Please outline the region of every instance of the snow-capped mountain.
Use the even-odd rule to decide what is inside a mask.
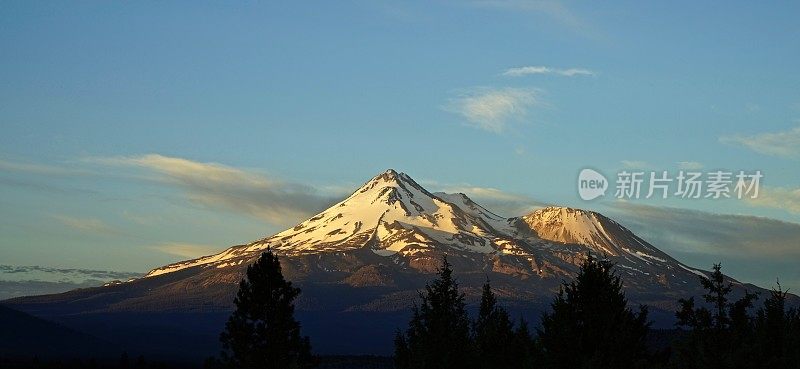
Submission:
[[[78,319],[84,323],[76,328],[97,327],[97,321],[134,314],[173,323],[174,314],[200,314],[200,318],[169,329],[188,329],[204,322],[218,322],[231,309],[233,298],[246,268],[268,247],[280,255],[284,275],[304,290],[297,302],[298,311],[311,317],[306,322],[322,336],[344,329],[366,334],[360,342],[372,342],[373,331],[384,329],[387,337],[405,320],[408,308],[439,265],[442,256],[446,254],[470,303],[477,302],[482,284],[489,278],[501,302],[512,311],[528,311],[534,320],[547,306],[560,285],[573,277],[589,253],[609,259],[615,263],[630,302],[649,305],[654,316],[660,315],[669,325],[678,299],[703,293],[697,276],[706,273],[682,264],[609,218],[594,212],[563,207],[547,207],[520,217],[504,218],[479,205],[463,194],[430,193],[406,174],[389,170],[374,177],[342,201],[289,229],[249,243],[230,247],[217,254],[167,265],[150,271],[145,277],[122,283],[52,295],[29,297],[4,301],[11,306],[38,315],[58,320]],[[733,281],[737,292],[765,290]],[[342,341],[332,336],[327,344],[340,345]]]
[[[460,257],[469,271],[509,271],[522,276],[568,276],[588,252],[614,258],[621,268],[644,277],[659,276],[663,282],[676,278],[686,281],[685,272],[702,273],[677,262],[614,221],[598,213],[562,207],[548,207],[519,218],[504,218],[479,205],[463,194],[431,193],[404,173],[388,170],[370,180],[348,197],[328,209],[285,231],[250,243],[229,248],[218,254],[168,265],[151,271],[146,277],[152,277],[192,268],[207,269],[224,269],[247,265],[268,248],[292,260],[305,256],[350,253],[370,253],[382,263],[428,272],[434,267],[438,255],[448,254]]]
[[[698,270],[689,268],[673,259],[634,234],[629,230],[616,222],[598,213],[584,210],[561,207],[547,207],[522,217],[521,220],[543,240],[564,244],[574,244],[587,246],[597,255],[607,257],[615,257],[621,267],[626,268],[630,264],[639,264],[643,263],[648,266],[658,266],[669,270],[676,266],[699,275],[704,274]]]
[[[345,252],[367,247],[378,256],[408,256],[434,248],[488,254],[503,248],[496,243],[507,243],[512,229],[508,220],[492,213],[476,204],[463,194],[433,194],[429,192],[404,173],[388,170],[369,181],[347,198],[326,210],[291,228],[269,237],[241,246],[232,247],[219,254],[185,262],[173,264],[151,271],[147,276],[154,276],[199,265],[212,265],[216,267],[224,267],[238,265],[269,248],[282,255],[295,256],[325,253]]]

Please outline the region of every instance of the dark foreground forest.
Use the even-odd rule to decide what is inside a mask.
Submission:
[[[800,368],[800,315],[796,307],[785,306],[787,293],[777,284],[768,297],[749,293],[735,300],[731,298],[732,285],[725,280],[718,263],[709,278],[699,277],[706,292],[701,299],[679,299],[674,330],[651,330],[647,306],[631,307],[622,290],[623,282],[610,262],[588,256],[575,279],[565,283],[554,297],[549,310],[540,317],[538,326],[532,328],[524,318],[515,319],[499,304],[489,281],[485,282],[478,312],[471,317],[447,259],[443,259],[436,278],[425,286],[413,308],[412,317],[406,328],[396,332],[394,357],[356,356],[315,356],[312,343],[302,332],[302,325],[294,318],[294,301],[302,292],[283,277],[278,257],[268,250],[248,269],[246,278],[241,281],[234,303],[236,307],[220,336],[223,349],[221,353],[210,353],[204,364],[151,361],[144,357],[129,357],[126,352],[113,359],[74,358],[70,359],[21,355],[0,351],[0,368],[117,368],[134,369],[157,368],[385,368],[409,369],[426,368],[490,369],[565,368]],[[15,333],[6,331],[3,339],[9,339]],[[70,357],[63,351],[59,357]]]

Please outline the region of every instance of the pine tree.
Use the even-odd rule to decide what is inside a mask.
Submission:
[[[394,358],[395,368],[401,369],[402,368],[412,368],[411,358],[411,354],[409,346],[405,336],[399,329],[396,333],[394,342],[395,348]]]
[[[800,345],[800,320],[798,320],[798,311],[794,308],[786,309],[786,298],[789,291],[783,291],[779,282],[776,288],[772,290],[769,298],[765,300],[763,307],[759,309],[754,320],[754,328],[756,340],[756,359],[762,366],[772,368],[800,368],[800,354],[797,349]]]
[[[745,292],[744,296],[733,303],[729,303],[728,295],[732,292],[732,283],[726,283],[721,270],[721,264],[714,264],[710,278],[700,276],[701,284],[708,291],[703,296],[705,301],[712,306],[711,310],[703,306],[697,307],[693,298],[679,300],[681,310],[676,313],[677,325],[689,330],[688,335],[676,344],[672,361],[674,366],[684,368],[744,368],[753,366],[753,332],[752,319],[748,312],[757,298],[756,294]]]
[[[221,334],[220,339],[223,345],[222,361],[227,367],[252,369],[273,368],[279,369],[292,368],[312,368],[316,362],[310,351],[309,338],[300,336],[300,325],[294,318],[294,301],[301,291],[283,278],[279,258],[268,249],[256,262],[248,267],[246,279],[241,281],[234,303],[236,308],[226,323],[225,331]]]
[[[420,294],[421,304],[413,308],[413,315],[405,335],[398,333],[395,342],[395,367],[399,369],[415,368],[462,369],[471,367],[473,362],[472,347],[469,335],[469,321],[466,311],[463,293],[459,293],[457,284],[452,275],[452,269],[447,259],[443,258],[442,265],[438,270],[438,277],[425,287],[425,292]]]
[[[712,278],[701,278],[701,284],[708,292],[703,295],[706,302],[713,304],[716,312],[713,316],[714,326],[717,330],[721,330],[727,327],[729,320],[727,314],[727,295],[732,291],[732,283],[724,283],[724,277],[721,271],[721,264],[714,264],[713,269]]]
[[[628,306],[628,302],[622,290],[622,282],[613,270],[613,264],[604,260],[598,260],[589,255],[581,267],[574,282],[564,284],[551,305],[552,311],[543,315],[539,336],[542,358],[546,368],[611,368],[620,369],[642,367],[646,365],[647,354],[645,339],[649,329],[646,307],[640,306],[639,313],[634,313]]]
[[[524,369],[533,369],[540,360],[539,354],[535,339],[532,336],[527,323],[524,319],[520,319],[519,324],[514,331],[514,348],[515,350],[512,356],[515,357],[518,362],[516,367]]]
[[[497,301],[488,280],[484,285],[477,319],[473,324],[473,337],[480,368],[499,368],[508,369],[520,366],[521,359],[515,356],[519,354],[513,325],[506,310],[497,305]]]
[[[787,359],[790,364],[794,365],[795,368],[800,368],[800,350],[795,349],[800,346],[800,310],[797,306],[786,312],[786,330],[788,330],[786,347],[788,351]]]

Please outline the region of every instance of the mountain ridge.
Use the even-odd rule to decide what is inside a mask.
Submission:
[[[703,295],[698,276],[706,276],[708,272],[690,267],[674,259],[612,219],[596,212],[564,207],[546,207],[519,217],[504,218],[486,209],[463,194],[431,193],[405,174],[390,170],[375,176],[343,200],[291,228],[248,243],[232,246],[218,253],[153,269],[144,277],[121,283],[58,294],[17,298],[3,302],[15,309],[75,325],[76,329],[102,335],[97,321],[112,321],[123,327],[132,315],[139,321],[159,321],[167,331],[184,330],[184,337],[194,337],[195,325],[202,325],[209,338],[228,312],[247,266],[269,247],[280,256],[284,276],[303,290],[295,305],[311,335],[321,339],[324,353],[388,353],[389,343],[374,342],[373,336],[389,337],[406,322],[409,308],[446,254],[470,306],[478,303],[482,284],[489,278],[500,302],[515,314],[536,318],[547,308],[555,292],[576,274],[589,253],[614,262],[630,304],[647,304],[658,327],[671,327],[678,299]],[[765,289],[728,279],[734,286],[734,297],[748,291],[767,293]],[[364,337],[347,343],[330,335],[343,330],[363,332]],[[175,315],[193,314],[189,324],[177,325]],[[216,344],[211,337],[204,347]]]
[[[587,246],[586,252],[618,257],[631,262],[630,255],[647,263],[654,262],[665,263],[669,261],[694,274],[704,273],[678,262],[638,237],[615,221],[597,212],[565,207],[546,207],[520,217],[504,218],[481,206],[462,193],[451,194],[429,192],[406,174],[390,169],[371,179],[343,200],[291,228],[243,245],[234,246],[216,254],[171,264],[151,270],[145,277],[151,277],[197,266],[212,266],[219,268],[241,265],[268,248],[279,254],[291,257],[308,254],[352,251],[366,246],[377,255],[387,257],[398,255],[407,257],[435,249],[486,254],[506,254],[532,256],[537,246],[547,242]]]

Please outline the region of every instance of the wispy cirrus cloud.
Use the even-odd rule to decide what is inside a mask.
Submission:
[[[502,75],[512,77],[520,77],[530,75],[535,75],[540,74],[545,75],[549,74],[569,77],[582,76],[580,75],[591,76],[596,74],[594,72],[583,68],[571,68],[565,69],[557,68],[553,68],[545,66],[524,66],[520,67],[510,68],[503,72]]]
[[[525,215],[535,210],[550,205],[524,195],[506,192],[498,189],[486,187],[465,186],[467,187],[452,187],[445,190],[445,192],[455,193],[463,193],[479,204],[485,207],[489,210],[503,216],[520,216]]]
[[[121,231],[109,225],[101,219],[93,218],[85,218],[58,214],[51,216],[64,225],[73,229],[87,233],[107,235],[122,235]]]
[[[306,185],[278,180],[255,171],[237,168],[217,163],[192,161],[187,159],[153,154],[139,156],[119,157],[95,157],[83,159],[86,162],[110,166],[139,168],[153,175],[154,180],[174,186],[181,190],[189,201],[199,205],[254,216],[276,225],[291,225],[325,208],[336,201],[335,197],[321,194],[314,188]]]
[[[164,253],[185,258],[195,258],[213,254],[222,250],[218,247],[209,245],[175,242],[167,242],[161,244],[149,247],[152,249]]]
[[[759,207],[763,207],[779,209],[794,213],[800,213],[800,188],[772,187],[760,187],[758,198],[747,198],[746,200],[748,204]]]
[[[790,257],[800,259],[800,224],[763,217],[743,215],[720,214],[703,211],[679,208],[653,206],[620,201],[610,204],[612,211],[617,212],[624,221],[636,228],[636,233],[653,242],[654,245],[667,244],[681,252],[718,255],[738,257],[779,258]]]
[[[677,163],[679,169],[694,170],[698,170],[703,168],[704,166],[702,163],[694,161],[682,161]]]
[[[648,163],[646,161],[636,160],[622,160],[620,163],[622,164],[624,168],[631,169],[645,169],[653,167]]]
[[[719,142],[741,146],[762,154],[787,158],[796,159],[800,158],[800,125],[790,130],[782,132],[770,132],[747,136],[745,135],[736,135],[720,137]]]
[[[92,171],[84,169],[53,165],[46,165],[33,163],[29,163],[0,159],[0,171],[7,171],[22,172],[45,175],[85,175],[94,174]]]
[[[539,96],[541,91],[535,89],[511,88],[494,89],[490,88],[479,88],[464,93],[457,97],[452,99],[444,106],[444,110],[457,114],[465,118],[469,126],[495,133],[500,133],[505,131],[511,123],[524,120],[532,107],[544,105]]]
[[[59,293],[81,288],[86,288],[100,286],[113,280],[120,280],[124,281],[133,278],[140,277],[143,273],[138,273],[68,268],[61,268],[33,265],[26,266],[8,265],[0,265],[0,300],[22,296],[28,296]]]
[[[12,178],[0,177],[0,186],[12,187],[46,193],[50,193],[66,195],[97,195],[99,191],[81,188],[77,188],[70,186],[58,186],[42,181],[17,178]]]
[[[98,270],[74,268],[62,268],[34,265],[0,265],[0,280],[7,281],[57,281],[84,282],[88,280],[109,280],[118,279],[123,280],[138,277],[143,273],[122,272],[116,271]]]
[[[679,208],[661,207],[625,202],[614,202],[609,206],[612,217],[655,246],[683,262],[696,267],[709,268],[712,263],[722,262],[726,273],[740,279],[755,283],[768,288],[774,285],[775,278],[780,278],[781,284],[794,290],[800,287],[800,270],[796,268],[800,261],[800,224],[765,217],[725,214]]]
[[[422,184],[438,193],[444,192],[449,194],[462,193],[466,195],[471,199],[488,210],[503,216],[519,216],[527,214],[539,208],[551,205],[532,198],[526,195],[504,191],[497,188],[476,186],[468,184],[445,184],[429,180],[421,181]]]
[[[60,268],[32,265],[34,266],[0,265],[0,300],[21,296],[27,296],[59,293],[80,288],[96,287],[113,280],[126,280],[133,278],[140,277],[143,273],[137,273],[68,268]]]

